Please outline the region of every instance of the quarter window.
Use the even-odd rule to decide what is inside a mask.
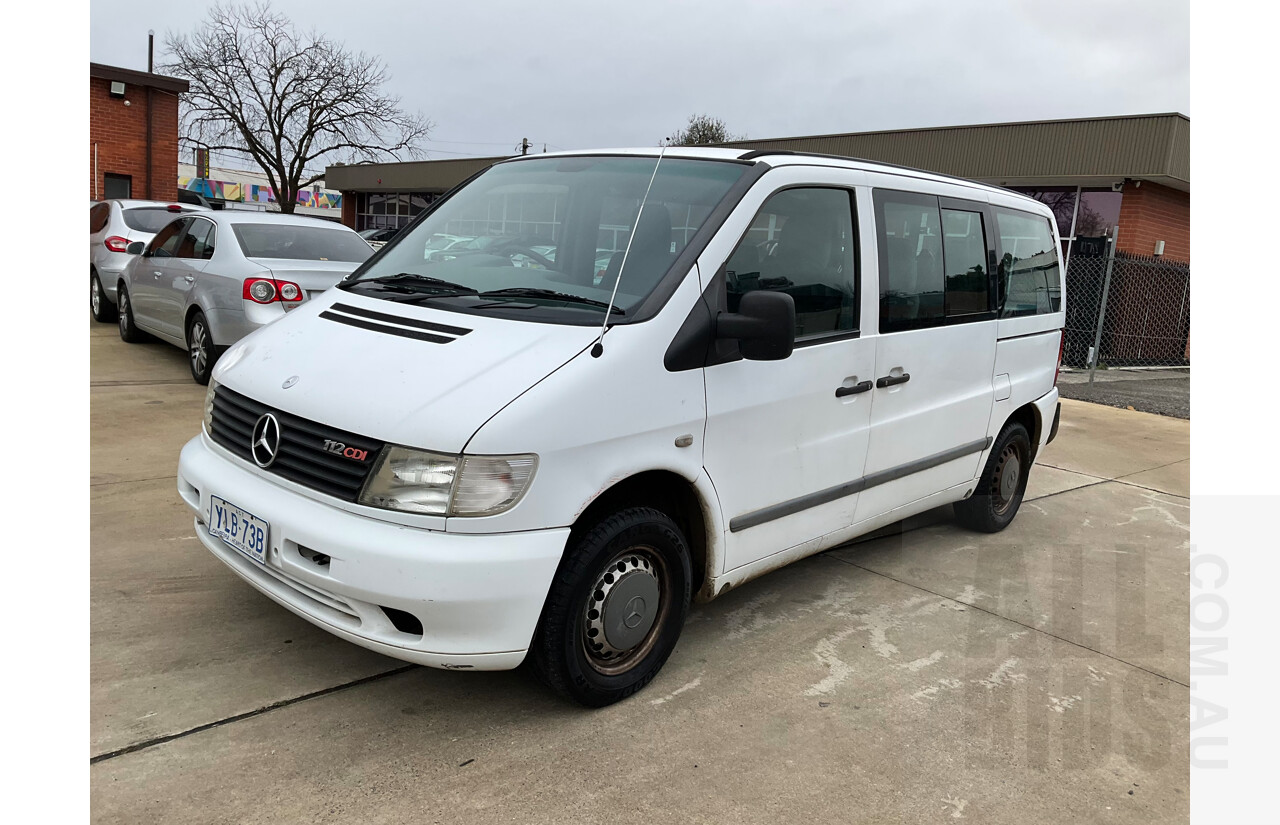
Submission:
[[[850,191],[830,188],[798,188],[781,191],[767,199],[725,267],[729,312],[736,312],[743,294],[762,289],[784,292],[794,297],[796,312],[797,339],[858,330],[855,236]]]
[[[1057,312],[1061,305],[1060,267],[1058,254],[1048,219],[1044,217],[1011,210],[997,209],[995,213],[999,236],[1001,257],[999,271],[1000,301],[1000,318],[1006,318]]]
[[[982,213],[948,209],[942,209],[942,217],[945,278],[945,309],[947,317],[989,312],[991,308],[989,304],[990,284],[986,262],[987,252]]]

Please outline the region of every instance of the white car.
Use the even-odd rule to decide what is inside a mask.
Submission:
[[[126,252],[128,244],[137,241],[148,241],[178,214],[211,211],[201,206],[142,200],[113,199],[102,201],[91,201],[90,252],[90,271],[91,313],[96,321],[107,323],[116,321],[116,284],[120,274],[131,258]]]
[[[177,485],[203,545],[255,588],[322,629],[391,657],[445,669],[507,669],[528,661],[544,681],[581,704],[606,705],[645,687],[675,648],[691,599],[708,601],[759,575],[931,508],[952,504],[961,526],[998,532],[1015,519],[1037,451],[1058,431],[1056,379],[1065,314],[1062,266],[1052,212],[1028,197],[987,185],[875,163],[782,152],[673,147],[516,158],[491,166],[342,283],[232,347],[212,375],[203,430],[181,452]],[[482,215],[507,215],[502,247],[507,253],[538,232],[557,241],[552,268],[516,267],[505,255],[463,254],[450,261],[423,261],[432,234]],[[603,229],[626,245],[599,273],[597,243]]]

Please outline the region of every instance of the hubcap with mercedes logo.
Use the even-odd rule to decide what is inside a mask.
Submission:
[[[636,547],[613,558],[605,568],[588,598],[584,618],[584,642],[587,653],[599,670],[617,667],[650,647],[650,636],[662,610],[661,570],[651,549],[646,547]]]
[[[261,416],[255,424],[251,437],[251,450],[254,461],[259,466],[265,469],[270,467],[274,462],[279,452],[281,433],[279,423],[274,415],[269,412]]]

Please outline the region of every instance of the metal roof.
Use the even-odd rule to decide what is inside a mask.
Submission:
[[[384,163],[373,164],[331,165],[326,168],[325,179],[326,187],[344,192],[357,191],[379,192],[386,191],[444,192],[476,173],[499,161],[508,160],[509,156],[467,158]]]
[[[719,146],[821,153],[899,164],[1004,186],[1037,185],[1105,185],[1126,179],[1149,180],[1184,191],[1190,190],[1189,117],[1176,113],[989,124],[731,141]]]
[[[912,168],[1005,187],[1065,185],[1106,186],[1128,179],[1152,181],[1184,191],[1190,191],[1189,117],[1176,113],[987,124],[733,141],[716,145],[728,149],[785,151],[820,154]],[[389,163],[328,166],[325,179],[328,187],[342,191],[413,191],[444,192],[479,171],[510,156]],[[632,149],[556,153],[566,155],[642,151]],[[695,154],[696,148],[672,147],[672,153]]]
[[[184,79],[118,67],[104,65],[90,62],[90,77],[122,82],[137,86],[154,88],[176,93],[183,93],[189,91],[189,81]]]

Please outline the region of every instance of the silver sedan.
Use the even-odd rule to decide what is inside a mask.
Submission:
[[[239,338],[276,319],[334,285],[374,253],[370,246],[348,227],[314,218],[248,211],[222,211],[185,215],[164,226],[148,243],[134,242],[127,249],[134,256],[122,271],[116,286],[120,338],[133,344],[154,337],[188,350],[193,379],[206,385],[218,356]]]

